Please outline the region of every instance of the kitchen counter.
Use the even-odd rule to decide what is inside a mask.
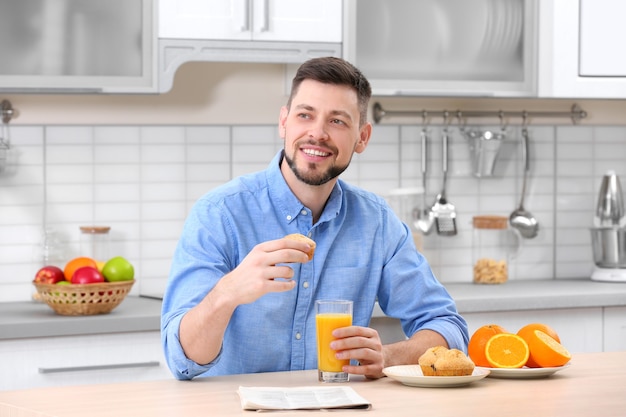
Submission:
[[[156,299],[128,296],[111,313],[98,315],[84,316],[62,316],[57,314],[43,302],[14,302],[0,303],[0,339],[12,339],[38,337],[73,336],[78,335],[160,330],[160,322],[161,301]]]
[[[624,387],[626,383],[626,352],[574,354],[570,366],[547,378],[533,379],[500,379],[489,377],[477,381],[466,387],[452,388],[421,388],[405,386],[390,378],[368,380],[360,376],[353,376],[347,385],[372,404],[371,410],[342,410],[336,413],[342,416],[411,416],[422,415],[484,417],[509,415],[543,417],[564,416],[623,416],[625,409]],[[315,370],[262,373],[200,378],[190,381],[177,381],[171,378],[157,381],[42,388],[26,390],[0,392],[0,415],[29,417],[44,416],[66,417],[99,416],[135,417],[148,416],[182,416],[189,417],[258,415],[258,413],[242,411],[237,391],[239,386],[272,387],[321,387]],[[283,411],[274,415],[295,416],[326,415],[310,411]]]
[[[626,306],[626,283],[605,283],[588,280],[526,280],[522,281],[512,281],[499,285],[447,284],[446,287],[456,301],[459,311],[463,314],[467,313],[551,309]],[[5,339],[93,334],[160,330],[161,300],[129,296],[111,313],[103,315],[71,317],[57,315],[45,304],[33,302],[18,302],[0,303],[0,340]],[[377,307],[374,312],[374,317],[384,316],[381,310]]]

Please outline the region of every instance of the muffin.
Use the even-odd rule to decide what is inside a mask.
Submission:
[[[428,349],[419,359],[418,362],[421,368],[423,375],[428,376],[466,376],[472,374],[475,366],[471,359],[458,349],[449,349],[443,346],[437,346]]]
[[[316,242],[306,236],[305,236],[301,234],[298,233],[294,234],[290,234],[285,236],[286,238],[294,240],[302,241],[310,245],[310,249],[307,254],[308,258],[309,261],[313,259],[314,254],[316,246]]]

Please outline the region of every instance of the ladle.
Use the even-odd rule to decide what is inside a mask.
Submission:
[[[521,196],[518,208],[512,212],[509,218],[509,223],[512,228],[518,231],[523,238],[530,239],[537,236],[539,227],[537,220],[532,214],[524,209],[524,198],[526,193],[527,179],[529,172],[529,155],[528,157],[529,140],[527,128],[524,126],[522,129],[522,156],[524,167],[523,179]]]
[[[423,189],[422,200],[422,210],[418,212],[417,220],[414,221],[414,226],[425,235],[431,234],[435,220],[434,214],[431,209],[431,207],[426,205],[426,194],[427,172],[427,134],[425,126],[421,132],[421,158],[422,180]]]

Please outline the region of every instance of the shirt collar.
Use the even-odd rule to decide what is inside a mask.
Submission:
[[[280,150],[274,157],[266,171],[266,175],[270,197],[285,220],[288,224],[294,221],[305,210],[310,214],[310,209],[304,206],[293,193],[286,182],[280,169],[280,166],[284,156],[284,150]],[[340,212],[342,205],[342,195],[344,194],[339,180],[334,187],[319,222],[328,221],[336,217]]]

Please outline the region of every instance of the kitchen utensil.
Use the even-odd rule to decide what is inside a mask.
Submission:
[[[614,171],[610,170],[603,176],[599,193],[594,224],[595,227],[611,226],[619,226],[624,217],[624,200],[619,178]]]
[[[444,127],[442,137],[442,149],[443,183],[441,192],[438,195],[434,204],[431,209],[434,214],[435,222],[438,234],[445,236],[457,235],[456,220],[456,210],[454,205],[447,201],[446,194],[446,187],[448,166],[448,132],[447,127]]]
[[[472,129],[464,132],[469,142],[470,149],[474,174],[477,177],[487,177],[492,176],[496,161],[502,142],[506,136],[505,129],[499,132],[495,132],[490,130]]]
[[[522,157],[524,169],[523,177],[522,190],[519,205],[511,214],[509,218],[509,222],[512,228],[519,232],[520,235],[524,238],[530,239],[536,237],[539,229],[539,225],[535,217],[529,212],[524,209],[524,199],[526,191],[527,179],[530,170],[529,167],[529,137],[527,127],[522,127]]]
[[[418,211],[418,217],[414,224],[415,228],[425,235],[431,234],[435,220],[435,217],[431,207],[426,205],[426,193],[427,171],[427,156],[428,138],[426,128],[424,127],[421,132],[421,158],[422,180],[422,186],[423,190],[422,195],[422,209]]]

